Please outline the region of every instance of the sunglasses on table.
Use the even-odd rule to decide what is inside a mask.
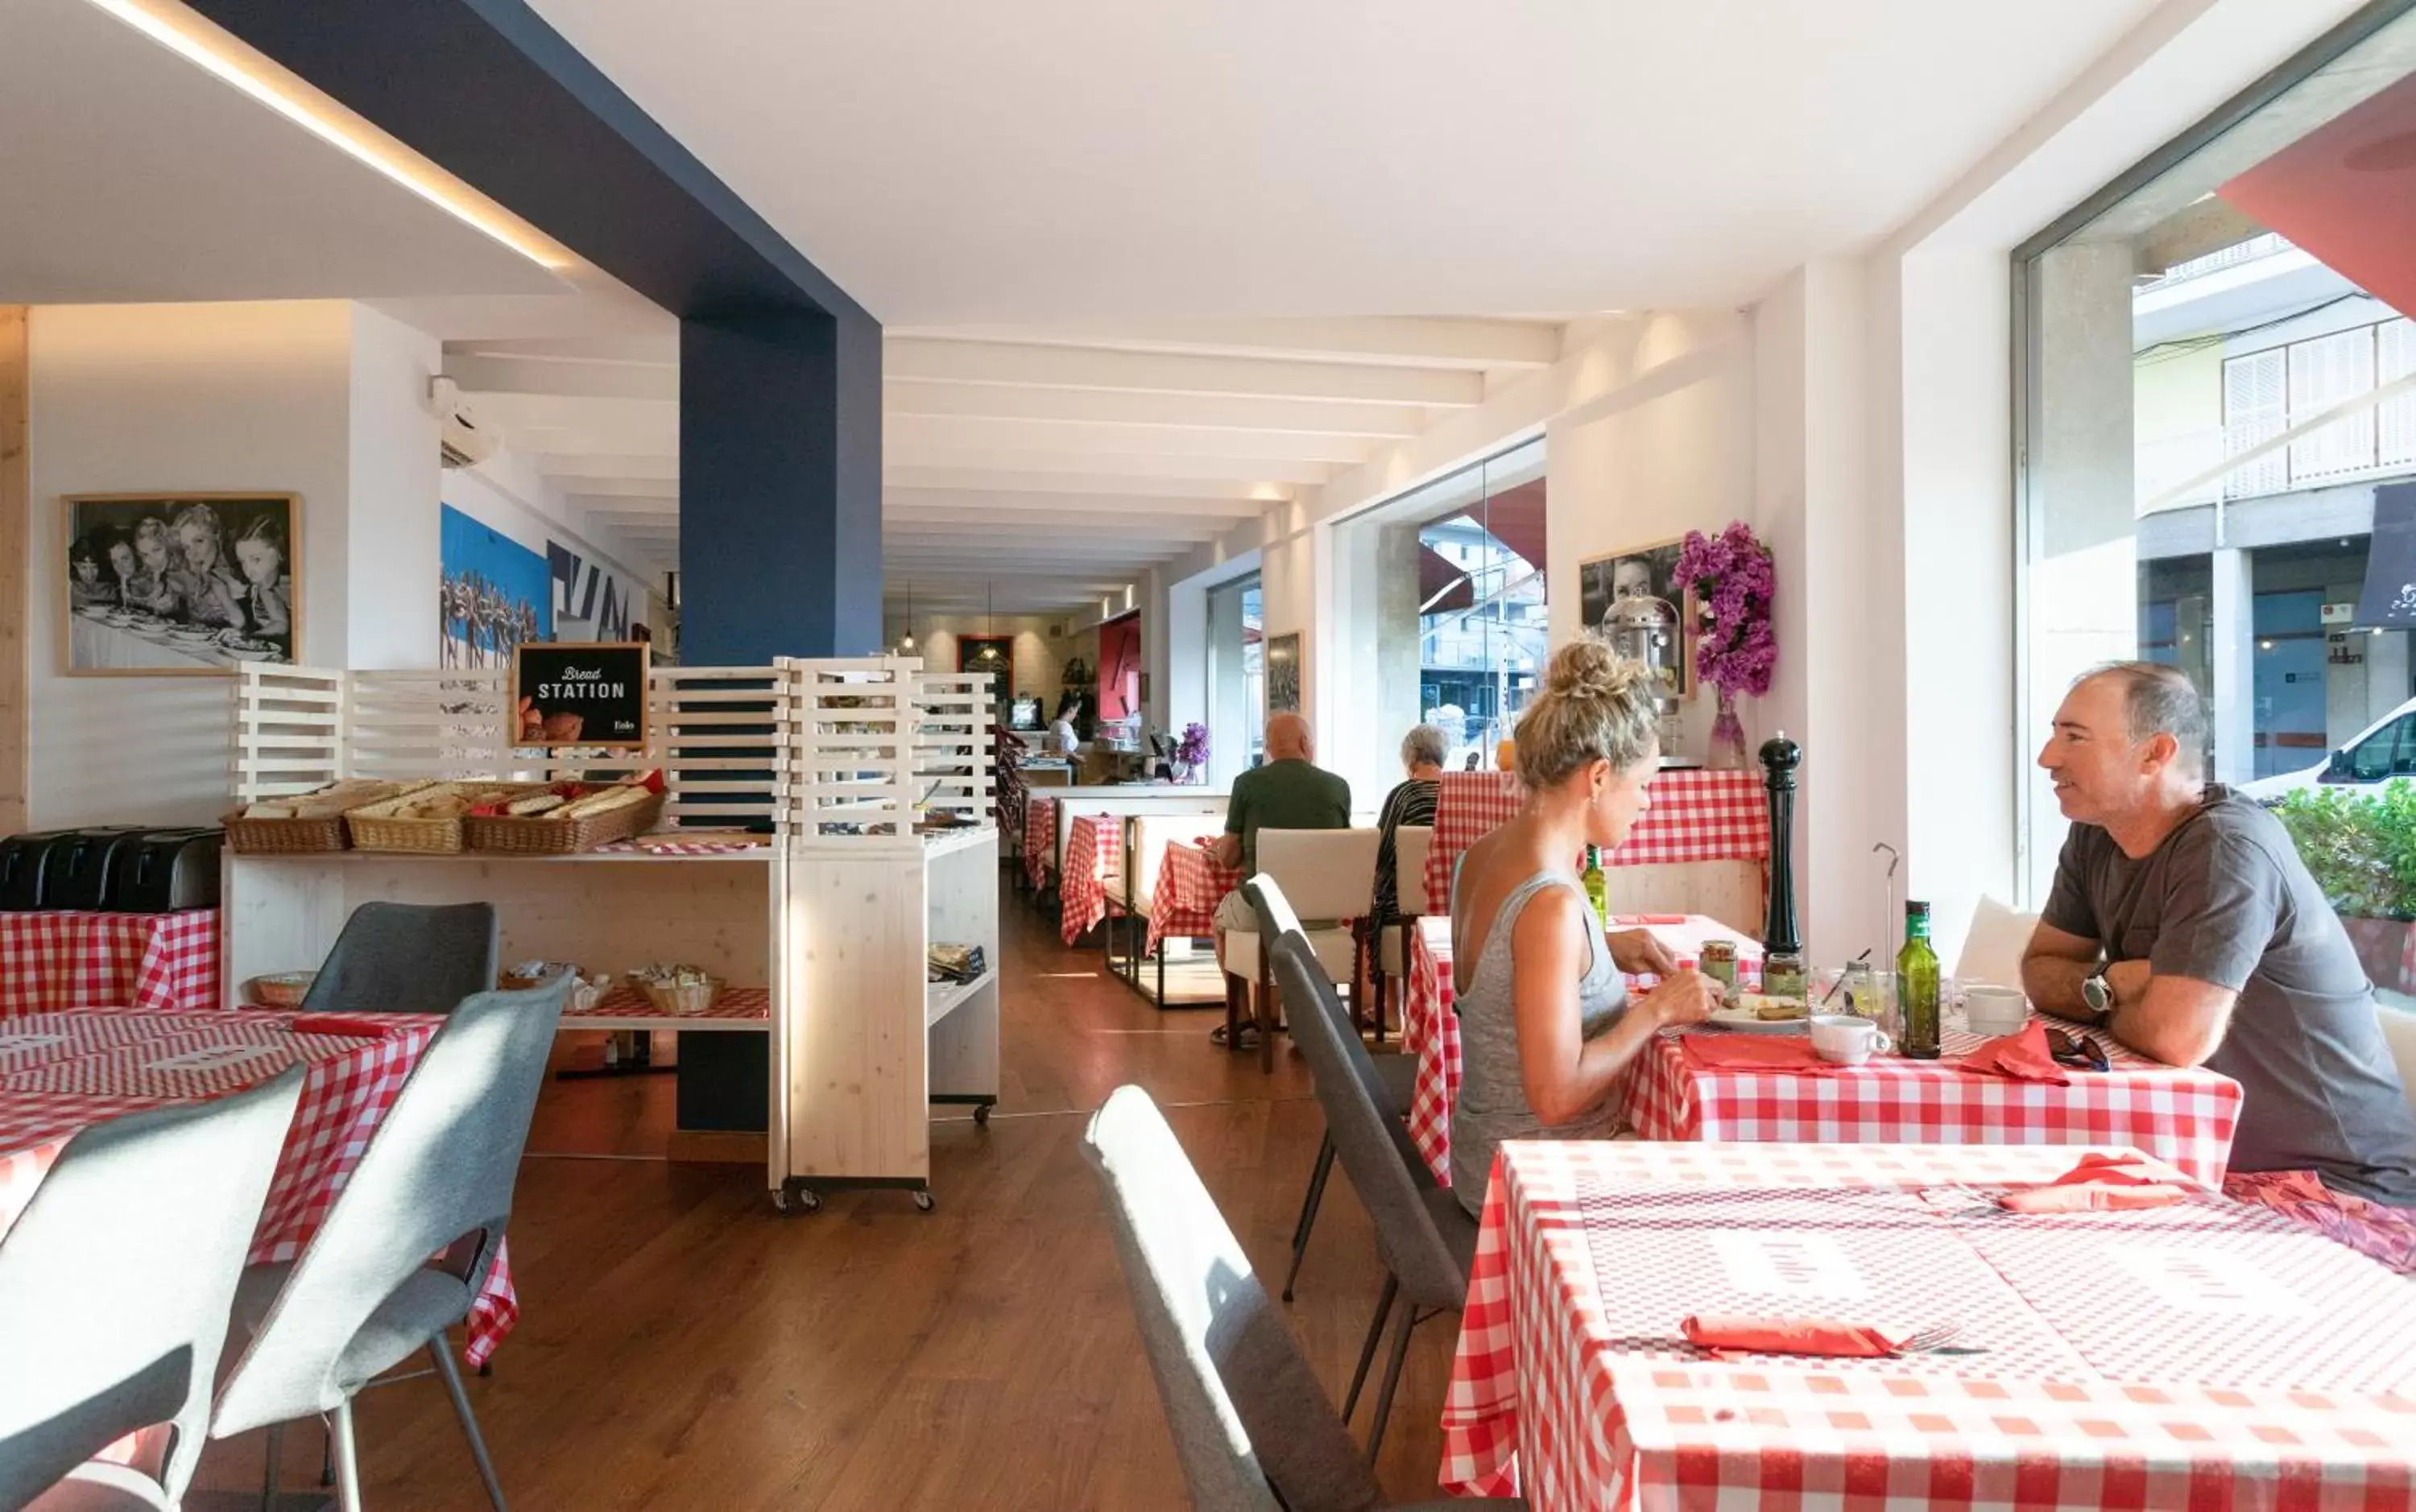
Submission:
[[[2102,1072],[2110,1071],[2110,1062],[2105,1051],[2086,1033],[2075,1033],[2049,1026],[2045,1035],[2051,1057],[2059,1066]]]

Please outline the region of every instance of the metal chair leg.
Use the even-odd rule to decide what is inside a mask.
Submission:
[[[1398,1286],[1397,1278],[1388,1272],[1380,1298],[1378,1308],[1369,1326],[1346,1399],[1344,1415],[1346,1425],[1352,1415],[1384,1325],[1397,1295]]]
[[[495,1512],[506,1512],[506,1503],[457,1366],[452,1358],[447,1337],[441,1330],[430,1341],[428,1349],[446,1389],[465,1434],[476,1468]]]
[[[283,1427],[281,1423],[269,1425],[265,1435],[266,1448],[261,1505],[262,1512],[273,1512],[280,1488],[279,1483]]]
[[[1274,1069],[1274,1034],[1282,1014],[1276,990],[1272,979],[1268,955],[1261,941],[1257,995],[1253,1010],[1260,1023],[1261,1071],[1270,1075]]]
[[[347,1400],[336,1407],[329,1420],[329,1434],[335,1459],[337,1500],[340,1512],[362,1512],[356,1446],[351,1401]]]
[[[1291,1301],[1296,1279],[1336,1154],[1330,1129],[1321,1141],[1292,1239],[1292,1259],[1282,1293],[1283,1300]]]
[[[1393,1348],[1386,1373],[1379,1392],[1367,1451],[1367,1461],[1371,1466],[1376,1462],[1413,1329],[1421,1320],[1413,1305],[1403,1311],[1397,1326]]]

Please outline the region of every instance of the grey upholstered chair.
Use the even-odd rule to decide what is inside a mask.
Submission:
[[[517,1172],[569,981],[566,975],[527,991],[480,993],[464,999],[435,1034],[320,1229],[297,1262],[249,1269],[235,1299],[237,1358],[219,1395],[210,1433],[220,1438],[311,1415],[329,1415],[339,1502],[344,1512],[359,1512],[360,1496],[351,1400],[371,1379],[424,1350],[445,1385],[491,1500],[499,1512],[505,1504],[445,1332],[464,1318],[491,1270],[507,1221]],[[271,1434],[268,1471],[273,1500],[278,1444]]]
[[[1388,1118],[1398,1124],[1403,1158],[1416,1165],[1421,1158],[1407,1134],[1406,1116],[1413,1096],[1417,1061],[1403,1053],[1366,1056],[1374,1076],[1370,1092]],[[1286,1302],[1293,1300],[1295,1283],[1336,1155],[1331,1128],[1321,1139],[1292,1239],[1292,1256],[1281,1295]],[[1245,885],[1244,895],[1257,914],[1261,937],[1274,941],[1292,934],[1306,935],[1289,901],[1271,876],[1261,876]]]
[[[304,998],[303,1012],[446,1012],[471,996],[495,989],[499,964],[499,931],[496,908],[490,903],[426,906],[372,901],[353,911]]]
[[[0,1246],[0,1507],[17,1509],[72,1475],[56,1497],[80,1508],[174,1505],[192,1476],[205,1437],[210,1397],[238,1278],[298,1101],[304,1072],[297,1067],[261,1085],[227,1098],[139,1113],[91,1126],[71,1136]],[[90,1458],[128,1433],[159,1425],[168,1429],[128,1465],[87,1463]]]
[[[1353,1449],[1347,1427],[1332,1409],[1290,1329],[1259,1283],[1244,1252],[1153,1101],[1140,1087],[1119,1087],[1091,1122],[1083,1146],[1104,1187],[1109,1216],[1139,1324],[1193,1505],[1210,1512],[1367,1512],[1385,1505],[1372,1473]],[[1523,1507],[1522,1502],[1446,1499],[1417,1505],[1463,1512]]]
[[[1313,1085],[1340,1160],[1373,1223],[1388,1276],[1342,1411],[1351,1416],[1384,1325],[1397,1299],[1404,1304],[1369,1433],[1370,1460],[1380,1447],[1413,1328],[1432,1317],[1463,1309],[1477,1227],[1448,1189],[1442,1189],[1412,1151],[1404,1159],[1405,1133],[1377,1100],[1382,1084],[1340,999],[1306,944],[1288,934],[1273,948],[1276,976],[1297,1005],[1293,1040],[1310,1065]],[[1281,899],[1267,878],[1250,882],[1271,907]]]

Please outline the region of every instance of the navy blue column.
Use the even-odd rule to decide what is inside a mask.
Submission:
[[[694,666],[751,666],[778,656],[861,655],[878,651],[881,639],[881,344],[879,327],[867,317],[761,307],[683,319],[680,372],[680,543],[682,576],[681,660]]]

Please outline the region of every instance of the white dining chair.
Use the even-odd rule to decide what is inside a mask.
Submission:
[[[1314,922],[1306,932],[1311,952],[1331,981],[1338,984],[1354,981],[1357,939],[1340,921],[1365,917],[1373,906],[1373,878],[1381,832],[1372,829],[1294,831],[1261,829],[1256,842],[1258,871],[1274,878],[1302,918]],[[1268,959],[1256,932],[1236,930],[1226,934],[1224,968],[1228,975],[1254,986],[1253,1016],[1260,1025],[1262,1068],[1273,1070],[1272,1025],[1279,1022]]]
[[[2041,917],[2037,913],[2020,912],[1992,897],[1983,897],[1976,906],[1953,976],[1962,983],[1982,982],[2018,987],[2022,982],[2021,961]]]

